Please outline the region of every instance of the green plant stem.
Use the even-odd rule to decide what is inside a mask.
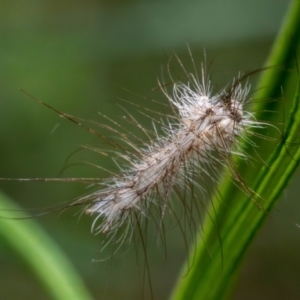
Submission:
[[[259,155],[267,158],[266,166],[262,166],[262,162],[257,160],[253,168],[246,165],[245,161],[236,161],[238,171],[250,186],[250,189],[256,192],[258,196],[251,200],[237,189],[235,185],[225,176],[218,189],[219,193],[212,202],[211,210],[208,215],[215,217],[206,218],[202,235],[192,254],[195,258],[193,264],[187,275],[181,276],[171,298],[179,300],[192,299],[217,299],[224,299],[231,294],[244,257],[252,241],[267,218],[268,214],[287,185],[298,165],[300,154],[296,147],[287,147],[295,142],[300,129],[299,88],[294,97],[285,98],[285,107],[294,106],[285,132],[287,136],[276,146],[272,145],[267,147],[268,141],[262,139],[257,142]],[[300,0],[294,0],[291,5],[281,31],[274,45],[266,66],[274,66],[264,73],[258,85],[257,99],[281,99],[281,88],[291,79],[289,72],[283,72],[284,68],[291,66],[295,56],[295,46],[299,45],[300,35]],[[282,115],[280,113],[276,114],[276,119],[270,114],[268,110],[279,111],[279,100],[271,103],[267,101],[260,101],[256,106],[259,112],[259,120],[281,121]],[[249,156],[253,156],[253,151],[249,149]],[[184,274],[186,274],[187,265],[184,267]],[[222,199],[218,199],[218,195],[222,195]]]
[[[14,251],[18,252],[19,256],[29,265],[48,292],[55,299],[65,300],[69,299],[76,300],[85,300],[92,299],[85,287],[83,282],[68,259],[59,248],[41,228],[37,224],[33,219],[23,220],[15,220],[7,218],[0,218],[0,234],[6,241]],[[20,211],[21,209],[11,202],[12,201],[1,193],[0,196],[0,203],[1,209],[8,210]],[[23,218],[29,217],[24,213],[20,213],[20,217]]]

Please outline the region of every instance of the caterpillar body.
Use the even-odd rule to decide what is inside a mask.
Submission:
[[[254,128],[261,128],[264,124],[256,120],[253,114],[245,109],[250,88],[249,84],[241,82],[248,76],[241,76],[233,81],[228,88],[214,94],[210,82],[205,73],[205,68],[202,64],[201,79],[196,75],[188,74],[189,81],[187,83],[173,82],[172,94],[160,85],[175,115],[167,117],[164,122],[160,122],[163,135],[145,143],[139,148],[127,137],[123,138],[124,142],[134,151],[119,152],[116,156],[126,162],[120,167],[120,175],[111,177],[103,183],[104,187],[80,199],[75,203],[87,205],[86,212],[95,217],[92,227],[93,232],[99,232],[115,234],[123,225],[127,228],[125,234],[130,233],[137,223],[142,222],[143,218],[149,218],[151,206],[159,207],[159,218],[161,223],[170,205],[171,194],[183,194],[197,188],[202,194],[205,189],[193,178],[196,171],[202,177],[207,177],[217,181],[224,166],[230,169],[233,174],[233,180],[239,181],[233,170],[233,156],[247,157],[242,150],[242,143],[248,140],[245,133]]]

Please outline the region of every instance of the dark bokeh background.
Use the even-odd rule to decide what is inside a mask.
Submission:
[[[154,98],[158,101],[166,101],[157,88],[157,78],[161,78],[161,67],[166,65],[170,56],[175,52],[192,71],[187,47],[188,43],[198,64],[205,48],[212,63],[211,71],[214,84],[219,87],[228,82],[239,71],[247,71],[261,67],[267,56],[278,30],[287,7],[288,1],[261,0],[165,1],[22,1],[0,1],[0,102],[1,120],[0,177],[57,177],[69,155],[81,145],[103,146],[95,137],[38,104],[18,90],[21,88],[58,109],[88,120],[104,122],[97,111],[116,119],[121,118],[124,113],[119,107],[118,97],[144,105],[151,105],[147,99]],[[242,272],[235,299],[300,299],[300,232],[294,223],[300,220],[300,206],[297,202],[297,177],[292,186],[286,192],[277,209],[252,247]],[[92,259],[100,259],[101,236],[93,236],[90,232],[91,219],[85,215],[81,218],[73,211],[59,215],[51,215],[37,220],[61,247],[75,265],[95,299],[141,299],[141,288],[139,269],[143,269],[142,263],[137,268],[133,246],[105,263],[93,263]],[[48,299],[38,281],[23,262],[0,239],[0,294],[2,299]],[[83,184],[0,182],[2,189],[24,208],[42,207],[72,200],[86,192],[86,188]],[[155,245],[150,246],[152,279],[155,299],[166,299],[175,283],[186,254],[181,238],[171,231],[169,235],[168,257],[166,262],[162,248]],[[85,166],[75,166],[62,173],[66,177],[103,177],[104,172]],[[87,160],[109,168],[108,162],[101,157],[79,153],[72,156],[71,163]],[[128,106],[128,110],[136,110],[133,106]],[[137,116],[142,123],[144,118]]]

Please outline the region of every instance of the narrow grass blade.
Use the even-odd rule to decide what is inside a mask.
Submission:
[[[33,219],[23,220],[17,220],[6,218],[0,218],[0,235],[15,252],[29,265],[39,281],[43,284],[47,291],[47,295],[51,295],[55,299],[64,300],[68,299],[77,300],[85,300],[92,299],[85,287],[83,282],[72,265],[56,244],[51,239],[38,225]],[[4,210],[22,210],[0,192],[0,207]],[[26,218],[26,214],[20,212],[18,216]]]
[[[287,91],[288,96],[284,98],[284,106],[278,99],[282,99],[282,92],[294,79],[290,74],[288,69],[295,60],[295,47],[299,44],[300,36],[300,1],[296,0],[292,2],[285,21],[267,62],[267,66],[273,66],[262,77],[258,85],[258,92],[255,98],[258,99],[256,107],[259,112],[256,117],[260,120],[282,123],[283,110],[293,106],[284,135],[277,146],[263,139],[255,141],[258,146],[257,151],[260,157],[264,158],[266,165],[258,158],[251,167],[244,161],[237,161],[238,171],[247,184],[257,195],[250,199],[235,186],[225,175],[211,208],[210,216],[215,216],[206,219],[201,239],[198,243],[195,250],[191,255],[195,256],[193,265],[185,277],[181,276],[173,293],[172,299],[210,299],[224,299],[230,295],[236,281],[241,264],[252,241],[264,222],[268,217],[268,213],[273,207],[297,168],[300,158],[298,133],[300,129],[299,88],[293,95]],[[253,149],[248,148],[249,156],[256,156]],[[271,115],[270,110],[278,112]],[[277,99],[271,103],[270,99]],[[184,271],[186,275],[186,266]]]

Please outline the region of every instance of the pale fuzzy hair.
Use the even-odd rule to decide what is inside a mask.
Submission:
[[[160,214],[159,218],[161,223],[169,206],[169,202],[172,194],[192,193],[192,189],[196,188],[203,194],[204,187],[194,180],[195,171],[217,181],[223,167],[227,167],[232,174],[232,178],[236,182],[240,180],[234,171],[233,156],[239,156],[245,158],[242,148],[242,144],[249,143],[245,133],[254,128],[261,128],[264,124],[255,120],[253,114],[245,109],[249,92],[249,84],[242,84],[242,76],[232,82],[229,87],[214,94],[210,82],[205,73],[205,66],[202,65],[201,76],[188,74],[188,82],[173,82],[172,93],[168,92],[162,83],[161,88],[174,112],[174,116],[166,117],[161,126],[164,134],[156,137],[138,148],[130,139],[122,138],[133,149],[135,153],[129,151],[116,153],[125,162],[120,167],[120,174],[112,176],[102,183],[102,188],[79,199],[75,204],[87,204],[86,212],[95,217],[91,230],[96,233],[111,233],[114,237],[120,228],[125,227],[123,240],[127,234],[131,234],[133,228],[145,219],[149,218],[151,206],[159,207]]]

